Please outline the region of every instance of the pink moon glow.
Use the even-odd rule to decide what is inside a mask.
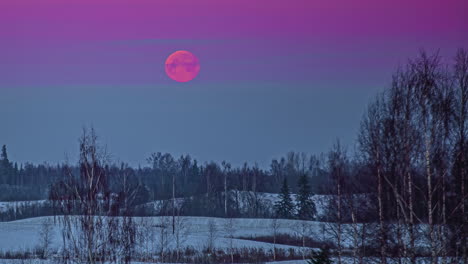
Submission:
[[[165,70],[167,75],[172,79],[179,82],[187,82],[195,78],[198,74],[200,70],[200,65],[197,57],[190,52],[184,50],[180,50],[173,53],[166,59],[165,64]]]

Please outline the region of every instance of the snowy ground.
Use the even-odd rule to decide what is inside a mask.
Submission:
[[[53,217],[38,217],[9,222],[0,222],[0,251],[30,251],[39,245],[39,233],[42,223],[48,218],[53,219]],[[182,247],[189,246],[200,250],[205,247],[208,239],[209,231],[209,222],[213,221],[216,227],[217,233],[215,241],[215,247],[227,249],[230,243],[226,229],[229,219],[202,217],[182,217],[187,230]],[[271,219],[233,219],[235,230],[234,236],[248,236],[271,235],[272,230],[270,229]],[[233,239],[233,246],[237,248],[249,247],[250,248],[262,248],[266,250],[273,249],[273,244],[239,239]],[[278,232],[294,234],[295,228],[301,221],[291,220],[279,220],[280,227]],[[146,221],[151,223],[157,234],[161,218],[159,217],[136,217],[135,221],[139,224]],[[39,264],[48,264],[52,262],[37,260],[26,260],[24,263],[19,260],[6,260],[0,259],[0,264],[18,264],[22,263]],[[60,228],[58,224],[54,226],[52,248],[60,248]],[[292,248],[299,250],[299,247],[283,245],[278,245],[275,247],[287,249]],[[312,229],[320,229],[319,223],[314,222],[310,222]],[[288,262],[280,262],[288,264],[305,263],[301,261],[290,261]],[[169,247],[174,247],[174,244],[169,244]]]
[[[42,223],[47,219],[53,219],[53,217],[40,217],[8,222],[0,222],[0,251],[30,251],[39,245],[39,233]],[[230,240],[226,229],[229,219],[221,218],[199,217],[182,217],[187,229],[187,234],[183,242],[182,247],[189,246],[200,250],[204,248],[208,240],[209,230],[209,221],[214,222],[217,230],[216,238],[214,243],[216,248],[228,248]],[[257,219],[248,218],[244,219],[234,219],[234,237],[245,236],[267,236],[272,235],[272,229],[271,227],[272,219]],[[307,226],[308,237],[311,237],[318,241],[324,241],[328,240],[324,231],[323,232],[324,223],[310,221],[306,222],[297,220],[286,220],[282,219],[278,220],[279,226],[278,233],[285,233],[295,235],[301,232],[301,227]],[[259,242],[239,239],[233,239],[233,246],[237,248],[249,247],[250,248],[262,248],[269,251],[274,246],[270,243]],[[149,222],[157,234],[160,230],[161,217],[135,217],[136,224],[140,226],[142,222]],[[12,260],[0,259],[0,264],[53,264],[53,262],[37,260]],[[52,248],[60,248],[60,227],[54,224]],[[301,261],[286,261],[282,262],[276,262],[276,264],[302,264],[307,262]],[[277,245],[278,248],[301,250],[301,247],[296,247],[284,245]],[[344,237],[344,241],[345,247],[352,244],[349,238]],[[353,263],[352,258],[345,258],[344,263]],[[366,259],[366,263],[374,263],[376,259]],[[427,259],[419,259],[418,263],[426,263]],[[389,264],[396,261],[393,259],[389,259]],[[345,224],[343,228],[352,228]],[[174,247],[174,244],[169,244],[168,247]],[[173,242],[173,238],[168,239]]]
[[[15,251],[32,249],[39,244],[39,232],[41,225],[46,218],[54,219],[51,217],[38,217],[9,222],[0,222],[0,250],[5,251],[10,250]],[[223,218],[195,217],[183,217],[187,230],[187,234],[183,246],[190,246],[200,249],[204,247],[208,238],[208,224],[211,218],[214,221],[217,232],[215,244],[217,248],[227,248],[229,244],[228,234],[225,232],[228,220]],[[234,219],[235,237],[244,236],[272,235],[272,230],[270,227],[272,219]],[[298,231],[298,226],[301,221],[293,220],[279,220],[280,227],[278,232],[293,234]],[[273,245],[268,243],[244,240],[238,239],[234,239],[234,247],[249,247],[271,249]],[[136,217],[135,220],[138,223],[143,220],[150,221],[156,230],[160,228],[157,226],[160,221],[160,217]],[[316,222],[309,222],[310,229],[313,234],[318,237],[322,233],[320,223]],[[59,225],[55,225],[53,232],[53,247],[58,247],[60,243]],[[278,247],[287,249],[293,246],[279,245]]]

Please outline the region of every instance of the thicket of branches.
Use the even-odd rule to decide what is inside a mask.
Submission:
[[[443,264],[460,257],[465,264],[467,260],[467,197],[466,190],[468,183],[466,177],[468,146],[467,133],[468,65],[468,53],[461,49],[455,56],[454,64],[448,65],[443,64],[438,54],[430,55],[422,51],[416,59],[411,60],[394,74],[391,85],[371,103],[363,119],[359,135],[358,150],[355,163],[360,164],[363,171],[346,172],[340,169],[345,159],[335,153],[342,153],[340,149],[333,150],[332,160],[337,160],[331,166],[337,173],[331,173],[336,191],[336,222],[341,223],[342,214],[351,214],[352,222],[362,222],[369,215],[357,213],[358,209],[366,208],[362,204],[358,207],[348,200],[343,189],[352,188],[359,190],[363,186],[347,185],[340,182],[344,178],[360,177],[364,174],[370,175],[371,182],[369,211],[377,221],[374,243],[378,245],[381,263],[386,263],[386,257],[402,257],[408,259],[410,263],[416,263],[417,255],[429,255],[432,263],[438,263],[441,256]],[[357,241],[364,233],[356,228],[352,231]]]
[[[132,206],[138,186],[132,185],[128,180],[128,176],[123,168],[120,175],[115,175],[114,188],[118,192],[112,192],[109,186],[109,172],[106,168],[108,157],[106,151],[100,148],[97,142],[97,136],[92,128],[89,132],[85,129],[79,141],[80,150],[79,167],[79,174],[74,174],[72,170],[67,170],[67,177],[56,184],[57,188],[52,189],[50,197],[59,215],[56,219],[61,228],[61,251],[59,255],[64,263],[108,263],[112,262],[119,263],[130,263],[134,251],[136,236],[136,227],[132,215]]]

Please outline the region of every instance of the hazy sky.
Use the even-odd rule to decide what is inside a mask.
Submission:
[[[468,48],[468,2],[464,0],[396,0],[392,1],[276,0],[243,0],[231,1],[209,0],[0,0],[0,144],[7,144],[11,159],[21,162],[62,162],[67,152],[71,159],[77,156],[77,140],[83,125],[93,125],[116,160],[143,165],[151,152],[170,152],[177,156],[186,153],[202,161],[227,159],[237,165],[245,161],[266,166],[270,160],[291,150],[318,153],[327,150],[337,137],[352,149],[361,117],[369,100],[389,83],[393,71],[422,48],[440,53],[448,63],[458,47]],[[189,83],[176,83],[164,74],[164,61],[168,55],[179,49],[189,50],[200,59],[201,73]]]

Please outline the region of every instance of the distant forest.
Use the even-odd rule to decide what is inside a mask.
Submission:
[[[327,172],[324,155],[318,156],[292,152],[281,158],[272,160],[270,170],[261,169],[257,166],[245,163],[242,167],[234,168],[227,162],[218,163],[214,162],[199,163],[189,155],[183,155],[177,158],[168,153],[157,152],[152,154],[147,160],[147,166],[136,168],[132,168],[125,164],[110,164],[105,167],[109,172],[109,180],[112,182],[114,176],[125,174],[130,175],[131,184],[136,184],[141,186],[139,202],[143,203],[153,200],[167,199],[172,197],[172,177],[175,176],[176,192],[176,197],[184,197],[210,193],[224,192],[224,178],[226,177],[229,184],[228,190],[234,190],[259,192],[278,193],[285,177],[289,180],[291,191],[296,192],[298,188],[296,183],[301,175],[307,175],[311,182],[312,192],[317,193],[326,193],[326,190],[321,188],[327,179]],[[43,164],[36,165],[29,163],[19,165],[8,159],[7,150],[5,144],[1,150],[0,165],[0,201],[23,201],[47,199],[50,191],[54,184],[65,177],[69,169],[79,175],[79,166],[60,164],[55,165]]]
[[[109,185],[112,191],[117,192],[121,174],[128,176],[128,184],[138,186],[137,197],[134,201],[134,206],[157,200],[164,200],[172,198],[173,176],[175,187],[175,197],[194,197],[207,194],[220,195],[225,191],[224,180],[227,184],[227,191],[235,190],[245,192],[254,192],[279,193],[285,178],[292,193],[297,193],[299,178],[303,175],[307,176],[312,194],[324,194],[330,192],[325,188],[328,177],[325,155],[319,156],[290,152],[286,156],[272,161],[270,170],[261,169],[257,166],[245,164],[238,168],[232,168],[230,164],[226,162],[219,163],[211,162],[200,164],[189,155],[183,155],[177,158],[168,153],[162,153],[158,152],[151,155],[147,160],[149,165],[141,168],[132,168],[124,164],[108,164],[105,168],[108,172]],[[46,164],[35,165],[28,163],[21,165],[9,161],[6,146],[2,147],[0,166],[0,201],[26,201],[48,199],[56,184],[67,177],[70,170],[72,174],[79,175],[79,166],[60,164],[54,166]],[[215,205],[209,214],[220,215],[224,209],[219,207],[218,213]]]

